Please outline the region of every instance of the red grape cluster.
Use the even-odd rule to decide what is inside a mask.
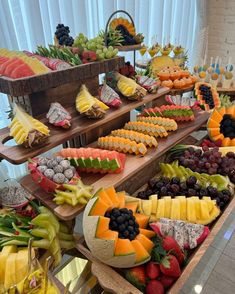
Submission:
[[[192,147],[188,148],[184,153],[179,159],[179,164],[185,167],[189,168],[193,171],[200,173],[206,173],[210,175],[218,174],[225,175],[229,176],[231,182],[235,183],[235,152],[228,152],[224,157],[220,151],[218,147],[210,148],[209,150],[208,146],[203,146],[202,149],[195,149]]]
[[[148,183],[147,189],[138,193],[137,197],[143,199],[148,199],[152,194],[157,194],[159,198],[166,196],[172,196],[170,197],[180,196],[184,196],[188,197],[197,196],[201,199],[204,196],[208,196],[216,200],[218,206],[223,209],[230,200],[231,194],[229,190],[225,190],[219,191],[213,186],[209,186],[205,188],[201,186],[198,182],[196,177],[192,176],[189,176],[186,181],[180,181],[180,178],[174,177],[171,179],[167,177],[155,178],[151,179]]]

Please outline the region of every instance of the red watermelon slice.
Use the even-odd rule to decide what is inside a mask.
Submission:
[[[4,71],[3,74],[4,76],[11,77],[12,72],[19,66],[25,63],[21,60],[17,58],[13,58],[11,63],[6,66]]]
[[[30,67],[26,64],[22,64],[22,65],[17,66],[12,72],[10,77],[14,79],[25,77],[31,76],[35,75],[35,74]]]
[[[57,154],[68,159],[71,163],[74,166],[80,171],[96,173],[119,173],[123,170],[125,163],[125,155],[118,152],[114,151],[103,150],[95,148],[66,148],[68,149],[63,149]]]

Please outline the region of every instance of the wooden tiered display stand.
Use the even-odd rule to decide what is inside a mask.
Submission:
[[[29,159],[39,155],[61,144],[71,147],[77,147],[89,145],[96,146],[96,141],[99,136],[108,134],[113,129],[121,128],[126,122],[130,120],[130,111],[149,102],[156,104],[164,104],[164,96],[170,92],[167,88],[160,89],[156,94],[149,94],[140,101],[128,101],[124,97],[122,106],[116,110],[109,110],[104,118],[99,120],[94,120],[83,117],[76,112],[74,104],[75,98],[81,85],[85,83],[93,95],[97,95],[99,86],[98,79],[99,74],[108,72],[113,70],[117,70],[124,65],[124,58],[118,57],[112,59],[100,62],[96,62],[75,67],[71,69],[53,72],[44,75],[15,80],[0,77],[0,92],[10,95],[10,102],[15,101],[21,104],[36,117],[46,123],[45,115],[49,108],[51,102],[58,101],[69,110],[72,116],[72,128],[65,130],[49,125],[50,131],[50,136],[45,143],[31,149],[27,149],[21,146],[6,146],[6,142],[11,139],[9,135],[9,128],[0,129],[0,160],[5,159],[13,164],[20,164],[25,162]],[[148,180],[156,174],[158,163],[163,158],[166,151],[190,135],[193,131],[197,130],[207,121],[209,114],[206,112],[199,112],[195,114],[195,121],[180,124],[177,131],[173,132],[166,138],[157,140],[159,144],[157,148],[149,148],[148,153],[143,157],[139,156],[127,155],[125,168],[123,172],[119,174],[109,174],[105,175],[95,174],[81,174],[82,181],[88,184],[92,184],[95,190],[101,187],[105,187],[113,185],[119,190],[123,189],[129,193],[133,193],[146,183]],[[84,208],[84,206],[78,205],[74,207],[65,204],[57,206],[52,200],[53,196],[42,191],[32,180],[30,175],[26,175],[21,181],[22,186],[51,210],[61,219],[68,221],[74,219]],[[107,266],[101,265],[98,267],[105,277]],[[94,274],[98,276],[97,271],[97,263],[94,261],[93,270]],[[100,283],[105,287],[104,283],[100,278]],[[179,284],[183,276],[178,279]],[[127,292],[129,293],[140,293],[139,292]],[[187,266],[185,270],[187,273]]]

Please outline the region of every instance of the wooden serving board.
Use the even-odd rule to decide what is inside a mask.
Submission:
[[[84,64],[77,66],[72,67],[68,69],[53,71],[45,74],[28,77],[17,79],[11,79],[6,77],[0,76],[0,92],[14,96],[21,96],[33,93],[38,92],[64,84],[86,79],[97,76],[102,73],[106,73],[110,71],[117,70],[124,65],[124,57],[116,57],[111,59]]]
[[[143,47],[142,46],[141,44],[136,44],[134,45],[129,45],[119,46],[115,46],[115,48],[117,48],[121,53],[121,51],[124,52],[139,50]]]
[[[176,94],[180,95],[187,92],[193,91],[194,87],[194,85],[193,85],[189,87],[185,87],[181,89],[176,89],[174,88],[170,89],[170,95],[178,95]]]
[[[127,155],[125,167],[122,173],[118,174],[105,174],[107,175],[97,174],[82,173],[80,174],[82,181],[86,184],[93,185],[95,191],[102,187],[115,186],[116,188],[123,189],[130,193],[133,192],[146,182],[146,176],[150,177],[149,171],[152,163],[156,165],[156,161],[168,150],[181,141],[195,130],[199,129],[202,124],[206,122],[209,116],[208,112],[201,112],[196,114],[195,121],[179,124],[178,130],[169,135],[168,138],[158,140],[159,144],[157,148],[149,148],[147,154],[144,156]],[[54,212],[60,219],[67,220],[71,220],[84,210],[84,206],[78,205],[74,207],[66,204],[57,206],[52,200],[53,199],[53,195],[46,193],[31,180],[31,175],[26,175],[21,181],[21,185],[31,194]],[[147,175],[140,177],[138,172],[143,172]],[[151,167],[151,172],[156,173],[156,169]],[[91,145],[95,148],[96,143]]]
[[[54,147],[66,142],[67,141],[82,134],[89,132],[103,125],[108,125],[113,120],[118,118],[136,108],[161,97],[169,92],[169,90],[165,88],[160,88],[157,93],[153,94],[149,94],[144,97],[141,101],[130,101],[124,98],[122,99],[123,105],[118,109],[109,109],[103,119],[89,119],[78,114],[75,108],[75,106],[67,108],[72,116],[72,126],[66,130],[52,125],[46,122],[46,114],[40,116],[40,120],[47,125],[50,129],[50,135],[48,139],[42,144],[32,148],[27,148],[18,145],[14,146],[8,146],[4,145],[7,141],[11,139],[8,128],[4,128],[0,130],[0,158],[5,159],[10,162],[14,164],[20,164],[26,162],[30,158],[32,158],[53,148]]]

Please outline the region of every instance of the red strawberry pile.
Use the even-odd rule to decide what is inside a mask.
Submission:
[[[185,260],[185,256],[184,253],[174,238],[167,236],[161,237],[157,236],[153,238],[155,245],[152,251],[151,257],[151,261],[143,265],[138,266],[127,270],[126,273],[126,279],[144,293],[149,294],[164,294],[167,290],[181,274],[181,267]]]
[[[88,63],[94,61],[98,60],[97,59],[97,56],[95,52],[91,51],[83,51],[82,56],[82,60],[83,64]]]

